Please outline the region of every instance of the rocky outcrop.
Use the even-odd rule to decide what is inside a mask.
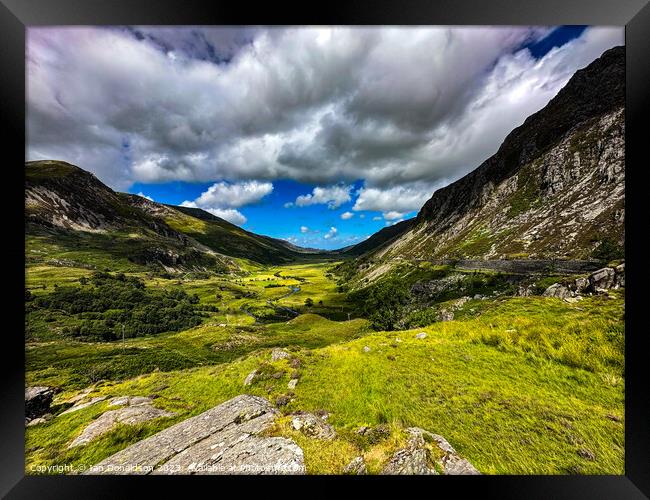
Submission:
[[[590,287],[592,291],[597,292],[603,290],[607,290],[613,288],[616,282],[616,273],[615,269],[611,268],[604,268],[592,273],[589,277],[589,281]]]
[[[515,268],[532,269],[545,265],[544,261],[562,266],[554,272],[593,272],[591,259],[615,259],[624,247],[625,187],[624,109],[625,47],[614,47],[585,68],[576,72],[563,89],[542,109],[528,118],[507,136],[496,153],[467,175],[433,193],[414,219],[400,226],[400,231],[386,239],[380,239],[358,259],[356,283],[369,284],[389,271],[398,259],[415,260],[464,262],[466,267],[484,268],[495,262],[491,267],[508,272],[516,272]],[[564,265],[568,261],[586,261],[576,267]],[[511,259],[518,259],[524,264],[512,263]]]
[[[151,405],[153,401],[152,397],[140,396],[122,396],[113,398],[109,402],[109,406],[140,406]]]
[[[625,288],[625,264],[623,263],[615,267],[606,267],[598,270],[592,273],[587,277],[581,277],[568,284],[554,283],[545,290],[542,295],[546,297],[554,297],[566,300],[578,297],[583,294],[603,293],[611,289]]]
[[[408,428],[407,430],[410,435],[407,447],[399,450],[391,458],[382,471],[382,474],[391,475],[434,475],[438,474],[451,475],[477,475],[481,473],[468,461],[460,457],[451,445],[442,437],[419,428]]]
[[[286,351],[282,349],[277,348],[272,350],[271,355],[271,361],[278,361],[282,359],[286,359],[290,358],[290,354]]]
[[[104,396],[99,396],[86,400],[80,400],[71,407],[62,412],[61,415],[69,414],[88,407],[105,400],[107,398]]]
[[[555,283],[547,288],[542,295],[545,297],[553,297],[563,299],[570,297],[573,295],[570,289],[564,286],[559,283]]]
[[[320,417],[311,413],[301,413],[293,416],[291,421],[291,425],[294,430],[297,430],[310,437],[325,440],[331,440],[336,438],[337,434],[332,426],[325,422],[326,417]]]
[[[176,414],[152,406],[150,398],[131,398],[127,396],[123,398],[114,398],[111,402],[110,406],[123,406],[123,408],[107,411],[93,421],[69,444],[68,448],[72,448],[86,444],[113,430],[118,424],[133,425],[145,422],[162,417],[171,417]],[[135,399],[135,405],[130,405],[129,403],[131,399]]]
[[[90,468],[85,474],[301,474],[305,472],[303,452],[292,440],[279,437],[265,437],[261,435],[272,426],[278,413],[268,401],[257,396],[240,395],[198,415],[170,427],[121,451]]]
[[[50,387],[40,386],[35,387],[29,387],[25,389],[25,412],[26,424],[37,418],[42,417],[50,412],[50,406],[55,393],[54,389]]]

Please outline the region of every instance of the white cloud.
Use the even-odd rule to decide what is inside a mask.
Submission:
[[[153,202],[155,200],[152,197],[148,196],[141,191],[137,193],[137,197],[138,196],[142,197],[148,200]]]
[[[376,216],[371,219],[374,221],[381,221],[382,219],[382,217],[380,216]]]
[[[242,225],[248,220],[243,214],[234,208],[249,204],[258,202],[264,197],[272,192],[274,186],[270,183],[263,183],[256,181],[247,181],[239,183],[230,183],[222,182],[216,183],[211,186],[193,201],[187,200],[180,204],[182,206],[200,208],[206,211],[224,219],[234,224]]]
[[[347,211],[340,215],[341,219],[346,220],[350,219],[355,215],[351,212]]]
[[[383,213],[383,218],[388,221],[402,218],[405,214],[401,212],[394,211],[391,211]]]
[[[206,206],[199,206],[196,202],[186,200],[180,204],[180,206],[194,208],[200,208],[218,217],[237,225],[242,225],[247,222],[247,218],[242,213],[235,209],[229,208],[221,208]]]
[[[216,216],[226,220],[234,224],[241,226],[247,222],[247,218],[241,213],[238,210],[230,208],[223,209],[217,208],[208,208],[205,210]]]
[[[549,29],[521,27],[401,27],[197,28],[139,27],[140,40],[131,29],[96,27],[29,27],[27,35],[27,130],[29,159],[63,159],[91,171],[114,188],[126,189],[135,182],[201,181],[257,179],[261,182],[282,178],[326,186],[339,182],[365,181],[365,188],[385,190],[419,183],[433,188],[459,178],[495,152],[507,133],[550,100],[577,69],[585,66],[608,48],[624,43],[622,27],[594,27],[538,60],[521,47],[524,41],[541,38]],[[417,210],[418,197],[407,207],[383,207],[381,211]],[[302,200],[306,204],[318,203],[313,192]],[[347,202],[332,198],[325,203],[332,206]]]
[[[336,209],[342,204],[351,200],[350,190],[351,192],[353,186],[333,185],[335,186],[323,187],[318,186],[313,189],[311,194],[301,195],[296,198],[295,203],[296,206],[301,207],[317,204],[326,204],[329,209]]]
[[[357,199],[352,209],[355,211],[365,210],[378,211],[393,213],[399,212],[404,213],[419,210],[422,206],[432,195],[435,189],[434,186],[424,183],[410,183],[408,184],[395,186],[387,188],[364,187],[359,190]]]
[[[230,183],[222,182],[216,183],[209,187],[207,191],[204,192],[194,201],[200,206],[239,207],[260,201],[264,197],[273,192],[273,184],[268,182],[247,181],[239,183]]]
[[[363,219],[364,217],[365,219],[365,213],[364,215],[363,213],[359,215],[359,218]]]
[[[332,226],[328,232],[322,237],[326,239],[331,239],[336,237],[338,231],[337,228]]]
[[[303,233],[303,234],[308,232],[309,230],[310,229],[306,226],[301,226],[300,228],[300,232]]]

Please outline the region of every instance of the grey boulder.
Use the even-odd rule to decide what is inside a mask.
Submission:
[[[198,415],[185,420],[128,447],[90,468],[85,474],[303,474],[305,470],[303,452],[292,440],[279,437],[264,437],[263,432],[271,428],[278,413],[268,401],[260,397],[249,395],[240,395]]]

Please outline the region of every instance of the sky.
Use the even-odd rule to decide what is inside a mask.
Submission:
[[[202,208],[250,231],[288,240],[303,247],[334,249],[357,243],[384,227],[416,215],[434,191],[467,174],[495,152],[509,132],[550,101],[574,73],[614,46],[625,44],[623,28],[574,26],[548,27],[186,27],[116,26],[112,27],[29,27],[27,35],[27,160],[52,159],[67,161],[93,173],[109,187],[165,203]]]

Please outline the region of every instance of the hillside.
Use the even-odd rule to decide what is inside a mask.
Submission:
[[[135,195],[115,192],[99,181],[94,175],[66,162],[52,161],[27,162],[25,168],[25,197],[26,235],[28,250],[28,261],[121,270],[141,270],[142,267],[170,272],[194,270],[220,272],[239,269],[238,265],[233,258],[244,258],[263,264],[287,262],[302,256],[320,255],[318,251],[297,247],[281,240],[254,234],[201,210],[160,204]]]
[[[390,226],[386,227],[375,233],[362,242],[347,248],[342,252],[343,254],[356,256],[361,255],[378,247],[379,247],[392,239],[399,236],[408,230],[412,226],[416,219],[409,219]]]
[[[624,242],[624,195],[625,191],[624,158],[624,114],[625,48],[617,47],[609,50],[587,67],[578,71],[545,108],[527,118],[523,124],[508,135],[497,152],[469,174],[434,193],[411,223],[396,228],[399,233],[386,238],[370,239],[350,250],[351,255],[366,252],[363,261],[374,263],[363,272],[376,271],[379,266],[397,259],[586,259],[595,258],[605,260],[622,257]]]
[[[176,219],[170,218],[167,222],[178,230],[194,237],[211,248],[228,255],[246,258],[265,263],[277,263],[291,261],[303,254],[327,254],[327,251],[299,247],[283,240],[249,232],[204,210],[196,208],[166,205],[175,211]],[[178,217],[177,211],[205,222],[203,225],[184,225],[183,217]]]

